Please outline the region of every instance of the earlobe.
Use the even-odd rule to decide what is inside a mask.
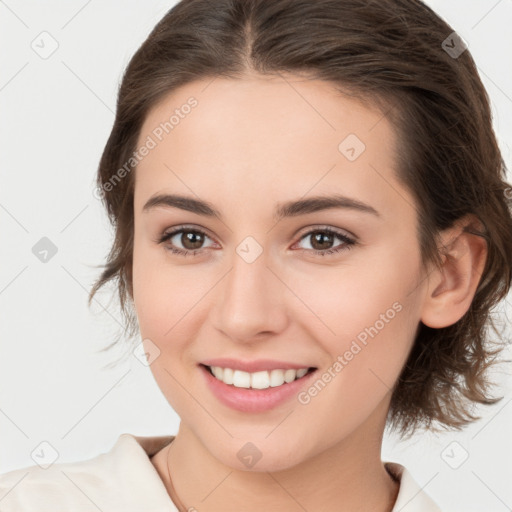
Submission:
[[[426,325],[433,328],[440,328],[452,325],[462,318],[470,307],[484,269],[487,256],[487,243],[483,235],[483,226],[476,216],[471,215],[463,218],[453,227],[441,234],[442,264],[440,268],[435,268],[428,277],[427,292],[423,303],[421,321]]]

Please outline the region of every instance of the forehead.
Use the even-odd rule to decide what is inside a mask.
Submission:
[[[234,80],[219,77],[190,83],[171,92],[148,113],[139,136],[138,146],[149,145],[153,146],[137,165],[135,187],[136,203],[159,191],[172,189],[203,196],[213,190],[243,204],[247,199],[247,188],[261,197],[282,196],[284,190],[291,197],[301,197],[309,191],[316,194],[329,191],[335,186],[353,194],[378,201],[386,182],[394,181],[395,154],[397,143],[392,125],[379,109],[341,93],[331,83],[294,76],[256,77]]]

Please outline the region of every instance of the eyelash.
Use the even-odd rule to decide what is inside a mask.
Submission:
[[[303,234],[299,241],[301,241],[311,235],[317,233],[327,233],[340,239],[344,244],[334,248],[324,250],[304,249],[298,249],[301,251],[311,253],[315,256],[325,257],[327,255],[339,253],[346,250],[350,250],[357,242],[348,236],[328,227],[317,227]],[[164,233],[157,241],[160,244],[165,243],[177,234],[179,233],[186,232],[198,233],[210,238],[207,233],[200,229],[196,228],[192,228],[184,226],[180,226],[172,231]],[[175,254],[183,256],[194,255],[203,251],[203,249],[191,250],[185,250],[169,245],[165,248]]]

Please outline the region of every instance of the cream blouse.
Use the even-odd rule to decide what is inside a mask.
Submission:
[[[170,498],[164,484],[149,458],[173,440],[175,436],[161,436],[143,437],[125,433],[120,435],[114,446],[107,452],[90,459],[77,462],[55,463],[46,469],[36,465],[14,470],[0,475],[0,512],[179,512],[177,508]],[[400,481],[399,493],[392,512],[441,512],[437,505],[419,486],[405,467],[398,463],[384,462],[386,469]]]

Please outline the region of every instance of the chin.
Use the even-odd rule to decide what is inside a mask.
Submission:
[[[206,445],[212,456],[226,466],[238,471],[265,472],[274,472],[286,470],[298,465],[307,458],[305,453],[302,453],[297,450],[297,442],[289,440],[289,445],[284,444],[282,439],[276,434],[275,440],[263,439],[259,440],[258,436],[254,436],[252,442],[249,437],[239,438],[231,438],[224,443],[218,442],[211,446]]]

